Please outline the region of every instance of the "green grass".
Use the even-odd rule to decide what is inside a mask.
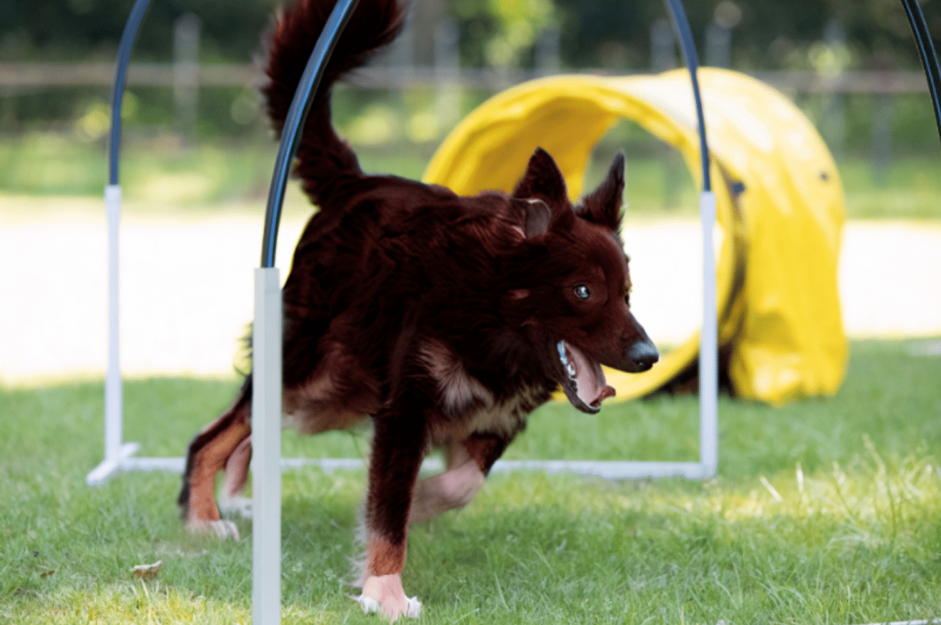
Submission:
[[[124,197],[131,201],[130,210],[168,211],[191,210],[197,206],[221,211],[247,206],[256,211],[263,210],[277,147],[270,137],[218,142],[182,150],[174,136],[127,141],[122,156],[120,173]],[[0,140],[0,195],[81,196],[101,196],[108,168],[103,145],[78,142],[65,135],[45,133]],[[932,155],[921,157],[897,157],[883,180],[877,180],[867,159],[850,157],[839,164],[847,199],[847,214],[852,218],[941,219],[941,204],[935,200],[941,193],[941,160]],[[668,150],[656,150],[650,139],[625,138],[626,144],[616,136],[605,139],[588,170],[589,187],[602,178],[616,150],[626,149],[628,156],[626,201],[632,214],[671,216],[693,216],[698,205],[690,174],[678,156]],[[431,144],[396,143],[379,146],[356,146],[364,170],[420,178],[435,146]],[[308,203],[297,196],[288,208],[308,212]]]
[[[404,584],[424,602],[424,623],[865,623],[941,617],[941,356],[915,355],[909,342],[855,342],[846,382],[834,398],[802,401],[779,409],[721,398],[719,477],[702,482],[671,480],[614,483],[574,476],[531,473],[492,476],[471,506],[413,529]],[[0,388],[0,408],[5,428],[0,450],[0,623],[248,623],[251,619],[251,524],[237,521],[244,540],[238,543],[189,536],[181,527],[174,503],[180,477],[163,473],[121,475],[99,489],[84,486],[84,476],[102,456],[102,384],[68,383],[41,388]],[[376,623],[345,595],[356,520],[365,485],[363,473],[304,469],[283,474],[283,614],[285,623]],[[551,404],[532,417],[529,428],[506,455],[513,458],[695,459],[697,442],[695,397],[661,398],[608,406],[597,417],[575,413],[565,404]],[[126,383],[126,439],[142,441],[144,455],[181,455],[191,435],[227,404],[238,383],[233,380],[151,379]],[[306,439],[285,432],[285,455],[344,456],[366,453],[365,435],[337,434]],[[133,580],[131,566],[163,560],[163,569],[155,581]]]

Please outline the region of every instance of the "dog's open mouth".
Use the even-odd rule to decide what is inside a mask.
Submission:
[[[607,385],[605,376],[600,364],[589,357],[577,348],[561,340],[557,344],[559,359],[565,373],[562,388],[572,405],[585,413],[598,413],[604,399],[612,397],[616,394],[615,389]]]

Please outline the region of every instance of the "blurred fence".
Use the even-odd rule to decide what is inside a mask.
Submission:
[[[750,74],[790,96],[814,119],[835,155],[841,156],[847,146],[869,151],[876,173],[887,171],[895,142],[913,147],[920,142],[923,115],[907,96],[927,93],[926,77],[918,70],[902,71],[887,66],[877,71],[848,71],[840,51],[846,48],[846,34],[839,21],[831,20],[822,34],[826,52],[805,71],[759,71]],[[419,90],[433,94],[433,103],[425,112],[435,120],[417,140],[440,139],[441,133],[486,96],[530,79],[570,71],[562,68],[559,25],[550,24],[532,41],[532,68],[496,67],[461,67],[459,24],[429,3],[419,3],[401,36],[376,60],[380,63],[357,71],[349,81],[354,89],[398,91]],[[173,27],[173,63],[132,62],[126,81],[130,88],[148,89],[149,124],[171,122],[183,145],[193,144],[199,122],[207,121],[223,135],[248,127],[258,116],[258,105],[246,93],[263,82],[262,71],[254,64],[199,63],[202,21],[189,12],[178,18]],[[95,97],[81,91],[110,89],[115,69],[112,62],[0,62],[0,131],[22,129],[21,120],[47,125],[87,114],[70,103]],[[705,33],[705,61],[712,66],[729,66],[733,31],[742,16],[732,3],[720,3]],[[678,66],[677,43],[670,23],[663,18],[650,25],[650,72],[658,73]],[[227,97],[234,128],[222,111]],[[611,74],[612,70],[586,70],[582,73]],[[212,100],[200,105],[200,97]],[[465,101],[463,94],[476,93]]]
[[[363,68],[351,80],[354,87],[370,89],[426,88],[448,85],[477,89],[496,90],[559,71],[515,69],[455,68],[446,72],[434,67],[385,66]],[[928,93],[925,77],[922,71],[845,71],[836,76],[825,76],[813,71],[759,71],[747,73],[786,93],[842,93],[887,94]],[[0,88],[12,96],[17,88],[52,86],[110,86],[114,77],[114,64],[107,62],[0,62]],[[202,64],[197,66],[194,82],[197,87],[243,87],[258,84],[262,73],[253,64]],[[176,86],[180,80],[180,73],[174,63],[133,63],[128,70],[128,86]],[[610,70],[589,70],[578,73],[611,74]]]

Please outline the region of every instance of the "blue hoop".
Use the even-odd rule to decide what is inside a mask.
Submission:
[[[681,49],[690,75],[696,109],[700,144],[700,158],[701,162],[703,191],[711,191],[711,179],[709,165],[709,153],[706,135],[704,115],[698,79],[698,71],[699,63],[694,41],[689,23],[682,4],[681,0],[667,0],[667,4],[670,11],[674,25],[678,32]]]
[[[114,186],[118,185],[118,174],[121,128],[121,110],[126,81],[126,73],[131,51],[146,10],[149,6],[150,0],[136,0],[123,32],[119,45],[116,63],[116,73],[112,90],[111,127],[108,144],[109,164],[109,184]]]
[[[334,9],[312,53],[292,102],[284,128],[268,198],[263,240],[261,268],[273,267],[281,210],[290,166],[295,156],[312,97],[323,73],[325,65],[358,0],[340,0]],[[708,151],[703,112],[697,75],[698,60],[688,20],[680,0],[666,0],[679,35],[680,44],[690,73],[698,120],[703,174],[703,191],[711,191]]]
[[[934,108],[934,112],[939,133],[941,139],[941,103],[939,99],[941,95],[941,72],[933,44],[922,12],[917,0],[901,0],[906,11],[919,51],[922,63],[926,76]]]
[[[296,154],[312,100],[334,47],[359,0],[340,0],[334,8],[313,50],[287,114],[268,197],[262,249],[261,268],[269,268],[274,266],[274,261],[278,230],[286,185],[292,163]]]
[[[273,267],[281,213],[287,181],[312,100],[332,51],[359,0],[340,0],[333,10],[314,48],[291,104],[283,130],[267,202],[261,261],[261,267]],[[109,141],[109,184],[117,186],[121,129],[121,107],[125,89],[127,68],[132,47],[150,0],[136,0],[124,30],[119,46],[112,96],[112,119]],[[681,0],[666,0],[679,36],[681,48],[690,74],[696,108],[701,151],[703,190],[711,190],[708,151],[703,111],[697,74],[698,60],[689,24]],[[932,91],[937,104],[937,89]]]

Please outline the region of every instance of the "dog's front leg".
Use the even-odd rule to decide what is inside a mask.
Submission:
[[[452,441],[447,449],[447,468],[445,472],[419,481],[415,489],[409,520],[409,524],[423,521],[446,511],[463,507],[469,503],[483,484],[490,469],[509,444],[511,437],[493,434],[473,434],[462,441]]]
[[[390,410],[381,412],[376,418],[370,463],[366,512],[367,534],[367,557],[362,596],[358,599],[366,611],[379,611],[394,620],[401,614],[411,617],[419,617],[421,605],[416,599],[406,597],[401,581],[401,575],[406,559],[408,518],[414,487],[426,447],[426,435],[424,419],[414,416],[418,411],[403,412]]]

